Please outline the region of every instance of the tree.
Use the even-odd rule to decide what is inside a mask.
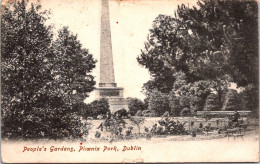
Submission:
[[[149,92],[154,89],[168,94],[172,88],[177,93],[197,81],[208,81],[210,84],[209,89],[214,89],[217,93],[219,102],[221,102],[223,94],[231,82],[233,82],[240,86],[255,85],[258,89],[258,47],[257,16],[258,10],[256,1],[242,1],[210,0],[201,0],[196,7],[190,7],[183,4],[179,6],[175,13],[175,16],[170,16],[160,15],[154,20],[145,44],[145,48],[141,52],[137,59],[138,63],[148,69],[153,79],[144,84],[144,89]],[[206,93],[203,99],[196,96],[191,97],[195,104],[201,104],[207,96]],[[181,73],[185,75],[185,83],[180,83],[175,75]],[[192,105],[197,111],[202,105],[197,106]]]
[[[157,116],[159,116],[163,115],[166,111],[170,112],[169,102],[168,97],[168,95],[160,92],[161,91],[155,90],[153,90],[150,94],[149,92],[148,101],[148,109],[155,112]]]
[[[136,125],[138,127],[138,131],[140,135],[140,131],[141,125],[145,122],[145,118],[143,117],[130,117],[130,119],[128,120],[130,120],[132,124]]]
[[[218,101],[221,101],[223,93],[227,88],[230,82],[235,82],[239,86],[245,86],[249,84],[253,84],[257,86],[258,84],[256,75],[258,71],[258,65],[257,44],[258,40],[257,31],[257,3],[252,1],[239,1],[237,2],[220,0],[216,1],[212,0],[208,1],[198,1],[198,8],[188,8],[183,5],[178,8],[178,16],[185,22],[187,22],[188,30],[190,30],[188,37],[189,44],[192,52],[195,52],[192,60],[189,60],[190,70],[196,75],[206,80],[210,80],[212,84],[211,87],[218,93]],[[252,26],[252,30],[248,31]]]
[[[239,99],[238,94],[236,90],[230,89],[226,96],[226,99],[223,105],[222,111],[223,110],[232,111],[237,110],[241,110],[241,105]]]
[[[150,33],[147,38],[147,42],[145,42],[145,46],[144,50],[141,50],[141,55],[137,57],[138,63],[148,69],[153,79],[144,85],[144,89],[148,90],[156,89],[161,92],[165,93],[169,93],[173,86],[174,80],[175,82],[174,74],[180,71],[187,72],[188,68],[185,62],[187,56],[181,51],[185,48],[183,43],[184,39],[182,33],[180,29],[179,21],[176,19],[169,16],[159,15],[153,22],[153,27],[154,28],[150,29]]]
[[[163,70],[163,72],[157,73],[162,75],[158,76],[154,76],[154,78],[150,80],[143,85],[143,89],[144,93],[148,94],[150,92],[155,89],[163,93],[169,93],[173,86],[173,81],[175,81],[175,79],[170,70]]]
[[[133,116],[135,115],[138,110],[142,111],[146,109],[145,105],[143,101],[137,98],[129,98],[131,97],[127,98],[128,104],[129,113]]]
[[[79,40],[77,40],[77,35],[73,35],[68,29],[68,27],[64,27],[58,31],[58,37],[52,45],[52,51],[53,55],[51,59],[52,65],[53,63],[51,73],[54,78],[52,85],[56,87],[54,95],[59,95],[63,98],[66,105],[72,109],[78,103],[84,102],[83,101],[94,88],[95,83],[94,78],[90,73],[95,67],[96,60],[93,59],[93,55],[89,53],[87,49],[83,48]]]
[[[257,44],[258,40],[257,29],[257,14],[258,10],[256,1],[237,1],[239,2],[220,0],[216,1],[212,0],[204,0],[198,2],[198,8],[195,7],[191,8],[182,5],[177,9],[178,16],[185,24],[190,32],[187,36],[187,42],[190,46],[189,53],[192,52],[193,60],[189,60],[189,64],[192,72],[201,77],[213,80],[221,79],[227,75],[231,77],[232,81],[236,82],[239,86],[245,86],[249,84],[257,84],[257,77],[255,76],[258,72],[258,65]]]
[[[89,79],[89,74],[95,66],[95,61],[86,49],[82,49],[79,42],[75,36],[69,32],[59,32],[58,38],[54,41],[52,37],[52,30],[51,26],[46,26],[45,23],[48,18],[48,11],[41,12],[41,8],[40,4],[29,3],[28,1],[22,0],[9,2],[4,5],[1,20],[2,31],[1,32],[1,55],[2,72],[1,77],[2,97],[2,133],[3,137],[28,139],[39,138],[50,138],[59,139],[67,137],[77,137],[80,132],[80,128],[81,124],[80,119],[76,112],[72,110],[73,108],[72,104],[81,103],[82,97],[86,95],[93,90],[94,80],[82,80],[85,78]],[[64,84],[64,81],[69,79],[65,76],[65,72],[71,73],[71,69],[74,74],[73,80]],[[71,103],[72,95],[73,91],[77,92],[73,96],[78,96],[82,94],[81,99],[76,98]],[[70,67],[78,61],[79,66]],[[67,35],[70,40],[62,37]],[[63,40],[67,44],[60,44]],[[85,77],[81,76],[84,71]],[[77,87],[73,86],[77,83]],[[61,51],[64,49],[68,51]],[[67,52],[73,52],[73,54]]]
[[[2,6],[1,29],[1,56],[2,72],[1,76],[2,100],[2,133],[4,137],[12,137],[10,138],[24,137],[23,133],[26,127],[23,124],[28,114],[32,111],[34,107],[38,107],[42,100],[44,100],[46,96],[46,92],[44,88],[46,84],[51,78],[50,72],[44,62],[47,57],[52,38],[51,27],[44,24],[48,13],[46,11],[39,13],[40,5],[33,4],[29,7],[26,1],[22,0],[17,2],[8,3]]]

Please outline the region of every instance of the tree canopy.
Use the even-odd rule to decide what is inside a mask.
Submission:
[[[199,0],[196,6],[189,7],[183,4],[178,7],[173,16],[160,15],[154,20],[141,53],[137,58],[138,63],[149,70],[152,78],[143,87],[147,95],[154,90],[167,94],[175,94],[178,98],[174,98],[172,103],[185,107],[190,108],[195,111],[203,109],[204,104],[206,99],[209,94],[215,92],[217,93],[218,109],[222,108],[223,96],[228,89],[231,83],[235,83],[239,87],[244,88],[251,86],[258,87],[258,6],[256,1],[246,1],[240,0],[236,1],[218,0]],[[257,92],[253,96],[258,97]],[[258,105],[254,102],[254,106]]]
[[[168,81],[175,82],[173,75],[181,70],[187,77],[188,82],[192,82],[200,80],[223,81],[235,82],[240,86],[246,86],[250,84],[257,84],[258,78],[258,45],[257,2],[253,1],[202,0],[197,3],[198,7],[190,7],[183,5],[179,5],[174,17],[170,16],[160,15],[154,20],[153,25],[141,54],[137,59],[140,64],[149,70],[153,78],[150,83],[156,81],[161,85],[155,89],[163,91],[161,88],[172,88],[172,83],[164,81],[160,83],[159,80],[169,76]]]

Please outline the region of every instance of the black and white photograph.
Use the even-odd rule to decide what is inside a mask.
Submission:
[[[54,0],[1,0],[1,151],[1,162],[6,163],[126,163],[169,162],[259,162],[259,67],[258,0]]]

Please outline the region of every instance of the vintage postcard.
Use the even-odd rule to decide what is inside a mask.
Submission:
[[[175,162],[259,162],[259,112],[258,1],[252,0],[54,0],[2,0],[1,5],[1,160],[5,163],[98,163]]]

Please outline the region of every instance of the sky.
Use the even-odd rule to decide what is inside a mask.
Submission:
[[[143,84],[147,82],[151,78],[147,69],[139,65],[136,59],[141,53],[141,51],[144,47],[144,43],[147,39],[149,31],[152,27],[152,23],[159,14],[174,16],[177,6],[182,4],[189,5],[189,7],[196,5],[197,0],[109,0],[109,1],[111,36],[115,78],[118,87],[124,87],[124,97],[134,97],[144,99],[145,95],[141,92]],[[101,1],[102,0],[41,0],[42,10],[46,9],[51,11],[50,17],[47,21],[47,24],[51,24],[55,33],[64,26],[68,26],[70,31],[77,35],[83,47],[88,49],[95,59],[99,61],[100,47]],[[99,79],[99,62],[97,62],[96,67],[91,74],[95,77],[96,87],[98,87]],[[93,91],[85,101],[87,104],[95,99],[95,91]],[[236,90],[236,85],[232,83],[231,88]],[[30,0],[30,2],[35,2],[38,0]]]
[[[150,76],[148,70],[140,66],[136,60],[137,56],[141,54],[141,51],[144,47],[144,43],[147,39],[147,35],[149,34],[149,29],[151,29],[153,20],[160,14],[169,15],[173,15],[178,5],[183,3],[190,6],[196,4],[196,1],[179,0],[110,0],[109,2],[112,48],[114,65],[115,79],[118,87],[124,87],[124,97],[136,97],[141,99],[145,99],[145,95],[141,93],[143,84],[149,80]],[[53,25],[55,31],[57,31],[64,26],[68,26],[73,33],[78,35],[78,37],[84,48],[90,49],[88,50],[93,55],[95,59],[99,60],[100,46],[100,34],[101,0],[58,0],[54,1],[48,0],[42,0],[41,2],[43,9],[51,9],[50,19],[46,22]],[[99,83],[99,61],[92,73],[95,77],[97,84]],[[84,102],[92,102],[95,98],[95,93],[91,92],[90,96]]]

